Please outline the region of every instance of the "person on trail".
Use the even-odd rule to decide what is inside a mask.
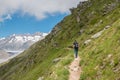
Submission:
[[[76,59],[78,56],[78,50],[79,46],[77,41],[75,40],[73,44],[75,56]]]

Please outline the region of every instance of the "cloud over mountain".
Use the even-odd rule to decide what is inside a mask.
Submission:
[[[68,13],[70,8],[74,7],[81,1],[85,1],[83,0],[0,0],[0,22],[2,22],[7,19],[11,19],[11,16],[16,13],[18,12],[22,15],[27,15],[35,17],[37,19],[42,19],[47,17],[47,14],[54,15],[56,13]]]

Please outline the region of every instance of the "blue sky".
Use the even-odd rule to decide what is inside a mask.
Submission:
[[[85,1],[83,0],[0,0],[0,37],[5,37],[14,34],[21,34],[30,33],[32,34],[36,32],[45,32],[47,33],[52,30],[52,28],[66,16],[70,14],[69,8],[77,7],[77,4],[81,1]]]
[[[11,20],[7,20],[1,23],[0,26],[0,37],[4,37],[14,34],[21,34],[30,33],[32,34],[36,32],[43,32],[47,33],[51,31],[54,26],[58,23],[67,15],[69,14],[58,14],[60,13],[53,15],[55,16],[50,16],[46,18],[41,20],[37,20],[33,17],[29,16],[23,16],[21,17],[17,15],[19,14],[13,15]]]

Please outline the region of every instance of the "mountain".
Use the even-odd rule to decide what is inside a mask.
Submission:
[[[0,48],[1,50],[10,51],[22,51],[26,49],[34,43],[38,41],[39,40],[43,39],[47,34],[48,33],[42,33],[38,32],[34,34],[17,34],[19,35],[14,34],[5,38],[0,38]]]
[[[50,34],[47,35],[44,40],[39,41],[34,44],[29,48],[23,52],[23,53],[12,59],[7,63],[3,65],[1,65],[0,70],[0,79],[3,80],[68,80],[69,76],[69,74],[68,67],[74,58],[73,56],[74,52],[72,48],[73,40],[77,40],[79,44],[79,55],[81,59],[79,66],[80,64],[82,71],[82,72],[80,76],[80,80],[119,80],[120,78],[119,73],[120,75],[120,21],[120,0],[87,0],[89,1],[80,2],[77,7],[78,8],[74,8],[70,9],[71,13],[71,14],[67,16],[60,22],[54,27]]]
[[[5,38],[0,38],[0,63],[6,62],[7,61],[12,58],[13,58],[18,55],[22,52],[27,49],[33,44],[38,41],[44,39],[47,34],[48,33],[43,33],[37,32],[34,34],[28,34],[30,33],[26,34],[14,34],[9,36]]]
[[[10,55],[6,52],[2,50],[0,50],[0,60],[3,59],[7,59],[9,56]]]

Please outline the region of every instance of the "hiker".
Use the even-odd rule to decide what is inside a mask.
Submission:
[[[75,40],[73,44],[75,56],[76,59],[78,56],[78,50],[79,46],[77,41]]]

